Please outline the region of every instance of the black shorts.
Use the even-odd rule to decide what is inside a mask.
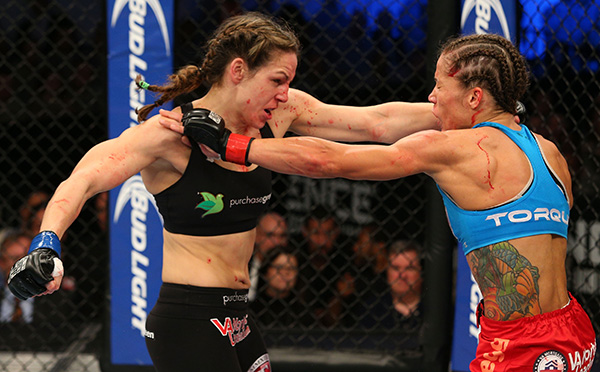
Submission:
[[[264,342],[255,322],[248,312],[248,291],[223,288],[206,288],[168,283],[164,283],[161,287],[157,302],[146,319],[146,344],[156,370],[160,372],[195,372],[208,371],[231,372],[259,372],[272,370]]]

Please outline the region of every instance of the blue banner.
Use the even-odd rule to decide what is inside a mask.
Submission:
[[[110,345],[110,363],[117,365],[152,365],[145,346],[145,326],[146,316],[155,303],[161,283],[162,251],[162,221],[153,197],[145,188],[140,175],[135,175],[119,187],[110,192],[109,204],[111,213],[110,230],[110,292],[111,296]],[[135,78],[139,73],[150,83],[162,83],[172,71],[173,0],[109,0],[107,29],[108,37],[108,96],[109,138],[116,138],[126,129],[138,124],[135,108],[153,102],[155,98],[145,91],[136,89]]]
[[[468,372],[470,362],[474,359],[478,341],[479,330],[476,320],[476,309],[481,297],[480,291],[470,272],[466,259],[461,249],[459,247],[457,269],[456,295],[452,355],[451,361],[452,371],[461,372]],[[483,34],[492,33],[501,35],[515,43],[517,34],[516,0],[461,0],[461,30],[464,35],[473,34]]]
[[[452,358],[452,371],[469,371],[469,364],[474,359],[478,341],[479,329],[477,325],[476,311],[479,303],[482,297],[479,287],[472,276],[464,254],[459,252],[457,261],[456,298],[454,324]]]
[[[461,29],[463,34],[481,34],[492,33],[501,35],[515,43],[517,34],[516,4],[516,0],[461,0]]]

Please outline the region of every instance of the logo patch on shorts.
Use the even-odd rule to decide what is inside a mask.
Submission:
[[[238,343],[242,341],[249,335],[251,331],[248,322],[248,314],[243,319],[226,317],[224,324],[219,321],[219,319],[215,318],[209,319],[213,324],[218,329],[222,336],[228,336],[232,347]]]
[[[557,351],[553,350],[548,350],[541,354],[537,359],[534,365],[533,371],[536,372],[557,371],[561,371],[565,372],[568,371],[568,366],[566,357],[561,353]]]
[[[258,358],[248,370],[248,372],[271,372],[271,368],[269,356],[268,354],[263,354],[262,356]]]

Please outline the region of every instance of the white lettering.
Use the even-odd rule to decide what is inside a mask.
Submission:
[[[142,337],[144,336],[145,332],[145,326],[146,318],[147,314],[145,310],[147,306],[147,302],[143,297],[133,295],[132,298],[133,305],[131,307],[132,314],[131,323],[134,328],[139,330]]]
[[[145,71],[148,69],[147,62],[143,60],[137,56],[133,54],[130,54],[129,59],[129,76],[132,80],[136,79],[137,74],[141,72],[138,70]]]
[[[499,226],[501,225],[500,218],[506,216],[507,214],[507,212],[502,212],[504,213],[500,213],[488,216],[486,219],[486,221],[492,219],[495,221],[495,226]]]
[[[147,286],[146,282],[147,274],[144,268],[139,265],[148,267],[149,263],[149,259],[136,250],[131,250],[131,271],[133,275],[131,283],[132,298],[131,299],[133,304],[131,308],[132,314],[131,323],[133,327],[139,330],[144,337],[145,327],[147,300],[146,302],[147,292]]]
[[[149,266],[149,258],[143,255],[135,250],[131,250],[131,261],[132,259],[131,268],[132,272],[134,276],[143,278],[145,280],[147,276],[146,273],[138,264],[147,267]]]
[[[526,210],[516,210],[518,211],[513,211],[508,214],[508,217],[509,221],[514,223],[525,222],[529,221],[532,217],[532,213],[530,211]],[[522,218],[517,216],[522,215]]]
[[[130,13],[129,20],[130,31],[129,32],[129,48],[131,52],[138,56],[143,54],[145,49],[145,45],[144,30],[142,26],[144,25],[144,20],[143,16],[134,13]]]
[[[469,335],[475,337],[478,341],[478,337],[480,330],[477,324],[477,310],[479,303],[482,299],[482,295],[477,283],[474,279],[473,275],[471,275],[471,280],[472,286],[471,284],[470,303],[470,311],[469,318],[470,322],[469,331]]]
[[[236,205],[257,204],[266,204],[271,198],[272,193],[264,196],[251,198],[252,197],[246,196],[245,198],[235,199],[231,199],[230,202],[230,208]]]
[[[135,13],[145,17],[147,13],[147,0],[130,0],[129,3],[129,8],[131,13]]]
[[[590,347],[586,349],[578,351],[575,351],[575,353],[568,353],[569,363],[572,371],[577,372],[586,372],[590,371],[593,363],[596,351],[596,341],[590,343]]]
[[[550,221],[549,212],[547,208],[536,208],[534,212],[534,217],[535,221],[537,221],[542,218],[547,219],[545,220]]]
[[[533,212],[529,210],[517,210],[509,212],[505,212],[488,215],[485,220],[493,220],[496,227],[501,226],[504,221],[504,217],[507,217],[508,221],[512,223],[519,223],[528,222],[532,220],[537,221],[542,220],[558,222],[568,225],[568,215],[565,216],[565,211],[562,212],[562,219],[561,216],[561,211],[554,209],[549,210],[546,208],[535,208]]]
[[[557,222],[561,222],[561,213],[559,210],[555,209],[551,209],[550,212],[550,217],[553,221]]]
[[[477,0],[475,8],[476,17],[475,24],[475,30],[477,34],[487,34],[489,29],[489,23],[491,19],[491,8],[489,2],[484,0]]]
[[[142,336],[144,336],[145,330],[145,322],[147,314],[146,310],[147,304],[147,285],[146,281],[147,277],[146,269],[149,265],[149,258],[140,253],[147,248],[147,230],[146,223],[149,204],[148,195],[139,189],[134,189],[131,195],[130,203],[132,208],[131,213],[131,244],[133,248],[131,251],[131,271],[133,275],[131,282],[131,287],[132,295],[131,300],[133,304],[131,308],[132,314],[131,323],[133,327],[140,330]]]

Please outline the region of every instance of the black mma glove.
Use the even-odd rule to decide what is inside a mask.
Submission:
[[[54,279],[54,277],[62,275],[63,271],[62,261],[60,259],[60,241],[55,233],[50,231],[44,231],[35,236],[32,241],[28,255],[17,261],[10,270],[8,281],[8,287],[14,296],[22,300],[26,300],[31,297],[38,295],[46,291],[46,284]]]
[[[206,109],[193,109],[183,115],[182,119],[182,123],[184,127],[184,135],[197,142],[205,145],[219,154],[222,160],[248,166],[250,165],[247,160],[251,143],[255,138],[233,133],[225,127],[224,121],[218,114]]]

